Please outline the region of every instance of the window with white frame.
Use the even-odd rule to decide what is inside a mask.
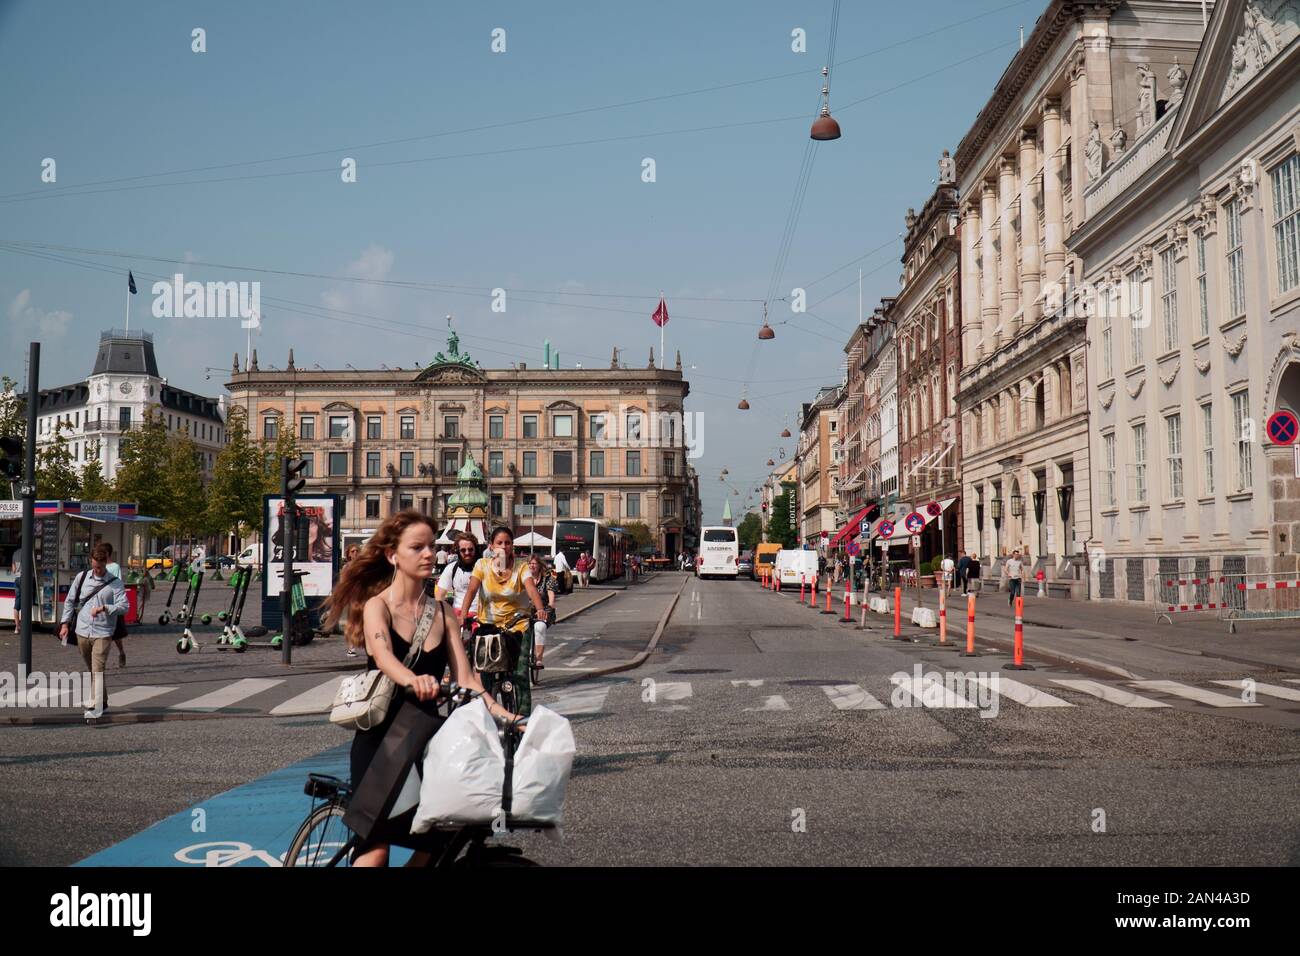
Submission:
[[[1114,377],[1112,340],[1113,336],[1112,321],[1115,311],[1116,292],[1113,285],[1108,285],[1102,288],[1101,297],[1101,377],[1104,382]]]
[[[1273,196],[1274,234],[1277,262],[1278,292],[1287,292],[1300,285],[1300,154],[1294,154],[1271,172]]]
[[[1247,389],[1233,394],[1233,425],[1237,449],[1237,491],[1249,491],[1253,484],[1253,473],[1251,455],[1251,441],[1254,429],[1250,420],[1249,395]]]
[[[1130,356],[1129,367],[1131,368],[1142,364],[1144,360],[1142,335],[1144,322],[1142,296],[1142,280],[1138,271],[1134,271],[1128,277],[1128,308],[1130,324]]]
[[[1215,491],[1214,468],[1214,446],[1213,409],[1212,402],[1208,402],[1200,406],[1201,417],[1202,449],[1202,493],[1206,496],[1213,495]]]
[[[1132,443],[1134,475],[1134,504],[1145,504],[1147,500],[1146,467],[1146,430],[1144,422],[1132,426]]]
[[[1104,501],[1108,507],[1115,507],[1117,502],[1115,478],[1116,468],[1116,453],[1115,436],[1112,432],[1102,436],[1105,467],[1102,472]]]
[[[1162,325],[1164,337],[1164,352],[1172,351],[1178,347],[1177,289],[1176,270],[1176,248],[1172,245],[1161,252],[1162,276]]]
[[[1165,416],[1166,444],[1166,468],[1168,479],[1168,499],[1172,501],[1183,499],[1183,472],[1181,426],[1181,416],[1176,414]]]
[[[1196,233],[1195,241],[1196,247],[1197,286],[1199,311],[1199,337],[1203,338],[1209,336],[1209,307],[1207,265],[1207,239],[1205,233],[1201,231]]]
[[[1243,237],[1241,225],[1241,202],[1237,198],[1225,205],[1227,250],[1226,255],[1228,268],[1229,300],[1229,317],[1241,316],[1245,311],[1245,279]]]

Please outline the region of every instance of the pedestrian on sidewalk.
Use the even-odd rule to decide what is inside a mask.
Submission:
[[[1022,589],[1024,568],[1018,548],[1006,562],[1006,570],[1008,577],[1008,584],[1009,604],[1014,607],[1016,597],[1020,596]]]
[[[125,621],[126,613],[124,613],[116,619],[113,640],[119,655],[118,667],[123,669],[126,665],[126,655],[122,641],[128,634]],[[105,541],[101,543],[108,549],[108,561],[106,565],[107,574],[121,581],[125,580],[120,566],[114,559],[114,550],[112,544]]]
[[[575,570],[578,576],[579,586],[584,589],[588,588],[589,584],[589,574],[591,567],[591,562],[586,552],[583,552],[579,558]]]
[[[955,568],[955,562],[951,556],[945,555],[942,561],[941,567],[942,573],[942,585],[945,595],[953,587]]]
[[[964,550],[958,551],[958,557],[955,570],[955,575],[954,588],[959,587],[964,595],[968,592],[968,576],[971,560]]]
[[[65,601],[59,635],[66,643],[70,631],[74,634],[85,665],[92,674],[92,705],[82,715],[88,720],[101,718],[107,710],[107,693],[104,673],[110,646],[118,618],[126,613],[129,606],[124,586],[119,578],[109,575],[107,566],[112,551],[102,542],[92,549],[90,568],[79,573],[72,582],[69,590],[70,600]]]
[[[539,555],[533,554],[528,560],[529,569],[532,574],[546,611],[545,617],[538,617],[534,624],[534,644],[536,665],[539,670],[544,668],[543,660],[546,637],[549,628],[555,624],[557,609],[557,588],[554,574],[546,566]]]
[[[971,553],[968,563],[965,582],[968,594],[974,587],[974,585],[979,584],[981,575],[981,566],[977,553]],[[978,590],[983,590],[981,586]]]

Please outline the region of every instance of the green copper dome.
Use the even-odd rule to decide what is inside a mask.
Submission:
[[[486,513],[489,501],[489,497],[485,489],[485,482],[483,472],[470,453],[457,475],[457,489],[449,496],[448,507],[452,513],[460,512],[464,513],[479,512]]]

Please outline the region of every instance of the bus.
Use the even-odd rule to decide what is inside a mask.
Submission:
[[[736,528],[728,526],[710,526],[701,528],[699,576],[703,578],[713,575],[738,578],[739,542]]]
[[[555,527],[552,555],[563,552],[571,568],[576,568],[578,559],[584,552],[595,561],[595,566],[590,575],[591,582],[600,582],[623,577],[628,543],[627,535],[620,530],[609,528],[602,520],[586,518],[557,520]]]

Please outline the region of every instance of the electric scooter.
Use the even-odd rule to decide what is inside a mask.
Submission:
[[[187,653],[192,649],[198,649],[199,645],[194,636],[192,631],[203,574],[201,563],[197,563],[188,569],[188,587],[186,595],[186,600],[176,620],[183,628],[183,633],[177,642],[177,652],[183,654]]]
[[[176,589],[177,584],[182,575],[182,567],[178,564],[174,564],[170,572],[172,584],[162,613],[159,617],[159,624],[164,627],[170,622],[171,618],[170,610]],[[182,617],[184,613],[184,609],[182,609]]]
[[[265,635],[266,629],[258,625],[250,626],[246,631],[240,624],[249,586],[254,570],[250,567],[241,567],[237,565],[231,577],[232,596],[229,607],[218,616],[225,622],[221,636],[217,640],[218,647],[227,646],[241,653],[249,644],[249,637]]]
[[[247,641],[245,646],[262,648],[281,649],[285,630],[289,633],[293,647],[302,646],[311,642],[315,636],[315,632],[310,625],[306,607],[302,581],[307,572],[296,569],[293,573],[293,582],[290,595],[291,613],[287,628],[282,629],[282,633],[274,635],[270,640],[261,642]]]

